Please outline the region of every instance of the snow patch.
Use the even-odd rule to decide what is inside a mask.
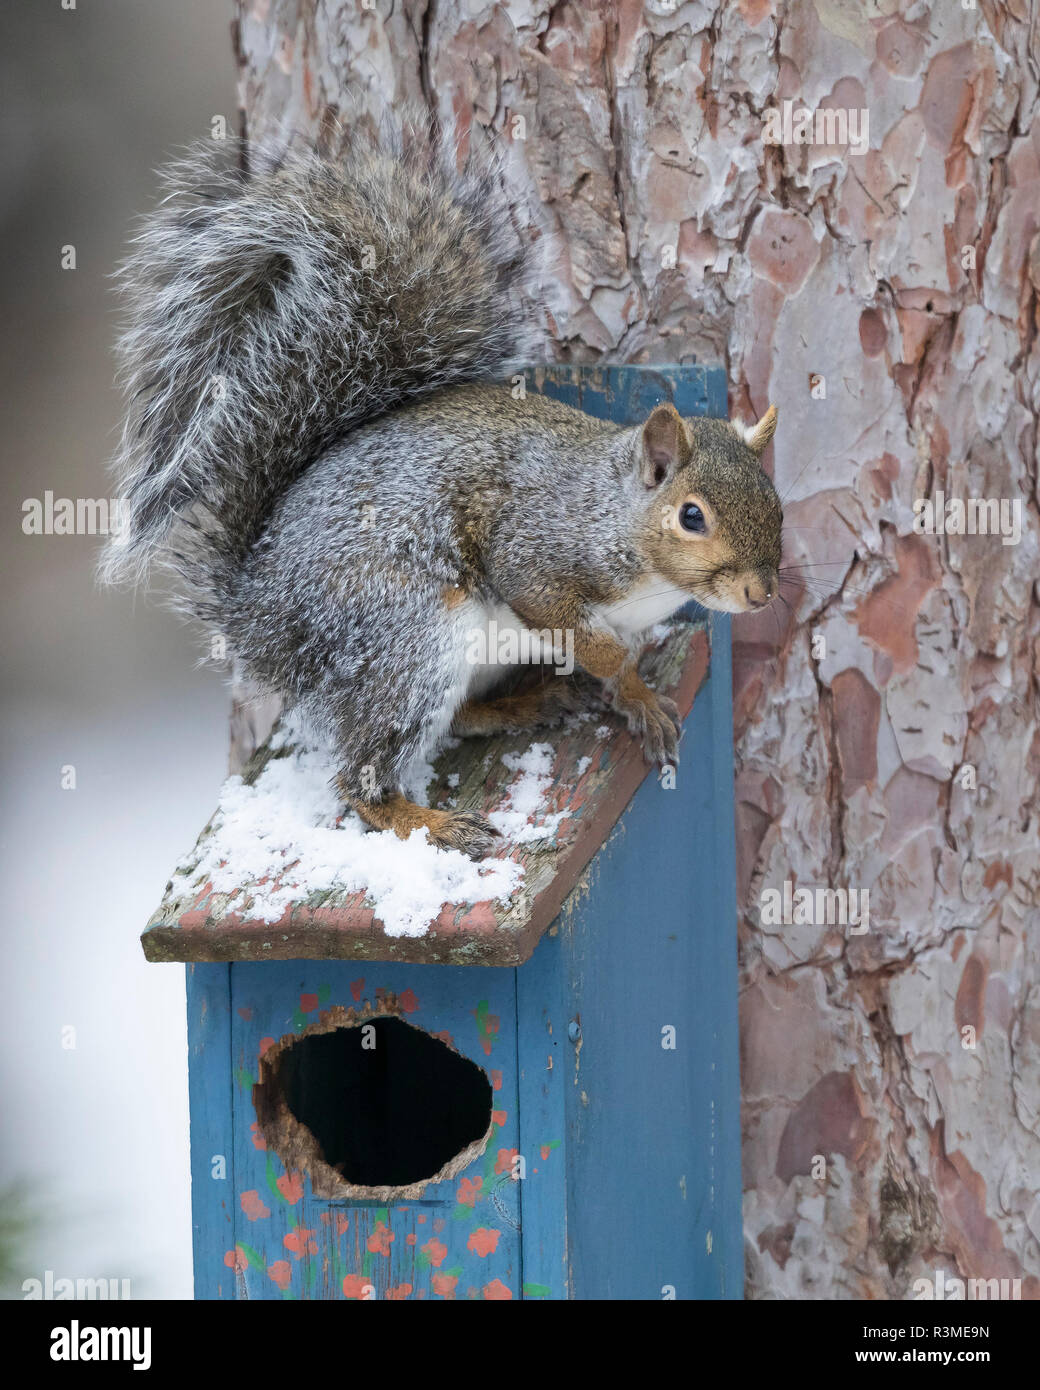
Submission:
[[[433,847],[419,828],[404,842],[392,832],[368,831],[356,813],[345,812],[332,783],[332,764],[328,750],[297,741],[303,731],[289,723],[273,737],[272,747],[291,751],[269,761],[251,787],[239,776],[229,777],[222,790],[211,833],[197,862],[182,860],[174,877],[174,888],[185,893],[210,880],[218,893],[239,890],[252,899],[249,918],[276,923],[288,908],[318,891],[364,892],[389,937],[424,936],[445,903],[507,900],[523,878],[523,867],[510,860],[475,862],[460,852]],[[409,779],[411,791],[424,791],[430,769],[427,764]],[[534,778],[523,782],[524,789],[533,788]]]
[[[504,808],[491,812],[488,818],[494,827],[513,843],[526,843],[550,837],[556,832],[560,824],[571,813],[566,810],[545,815],[538,823],[530,823],[543,808],[553,783],[552,768],[554,753],[552,746],[546,743],[537,743],[521,754],[505,754],[502,760],[508,769],[522,775],[506,789],[508,803]]]

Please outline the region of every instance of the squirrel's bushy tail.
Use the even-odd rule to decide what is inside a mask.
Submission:
[[[145,223],[121,272],[129,317],[120,345],[129,409],[117,466],[124,525],[101,561],[105,581],[140,580],[160,552],[188,579],[191,609],[200,617],[219,620],[222,596],[279,494],[321,451],[353,426],[434,389],[465,381],[500,378],[535,351],[527,285],[531,270],[494,165],[485,157],[459,171],[455,145],[413,120],[372,134],[352,131],[335,158],[312,151],[290,152],[244,174],[227,142],[198,147],[166,173],[167,196]]]

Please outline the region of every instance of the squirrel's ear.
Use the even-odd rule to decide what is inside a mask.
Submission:
[[[775,405],[770,405],[767,411],[755,426],[745,427],[745,442],[756,456],[760,456],[774,435],[777,424],[777,409]]]
[[[684,422],[673,404],[669,402],[656,406],[642,429],[640,468],[640,475],[648,490],[657,487],[675,472],[689,458],[691,447]]]

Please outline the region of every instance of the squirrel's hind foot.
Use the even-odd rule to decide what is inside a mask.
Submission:
[[[588,713],[603,705],[602,697],[590,680],[572,675],[564,677],[545,677],[529,687],[487,701],[468,701],[461,705],[454,716],[452,734],[460,737],[515,733],[558,724],[569,715]]]
[[[370,801],[348,796],[347,800],[367,824],[378,830],[392,830],[400,839],[408,839],[415,829],[425,829],[429,840],[437,847],[458,850],[478,861],[489,854],[500,835],[483,816],[475,812],[437,809],[419,806],[398,792],[377,801]]]
[[[456,849],[476,860],[486,858],[494,847],[494,841],[501,838],[500,832],[494,829],[484,816],[474,812],[448,812],[438,828],[430,828],[428,833],[432,842],[443,848]]]

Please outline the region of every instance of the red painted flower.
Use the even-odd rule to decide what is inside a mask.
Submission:
[[[501,1232],[496,1229],[480,1227],[470,1233],[466,1247],[480,1257],[485,1257],[492,1253],[496,1250]]]
[[[380,1221],[376,1226],[374,1232],[368,1237],[366,1244],[368,1251],[373,1254],[378,1253],[390,1257],[390,1245],[395,1237],[386,1224]]]
[[[360,1001],[365,981],[363,977],[350,983],[350,989],[352,997],[356,1003]]]
[[[250,1127],[252,1141],[255,1148],[261,1151],[265,1151],[267,1147],[265,1139],[259,1132],[259,1127],[258,1122],[253,1122]]]
[[[447,1246],[435,1237],[433,1237],[420,1248],[427,1255],[431,1264],[435,1267],[439,1267],[445,1258],[448,1252]]]
[[[318,1244],[312,1239],[316,1232],[302,1227],[299,1227],[285,1235],[283,1242],[285,1248],[292,1252],[297,1260],[308,1254],[318,1254]]]
[[[240,1203],[242,1211],[250,1221],[254,1221],[270,1217],[270,1210],[261,1199],[257,1190],[249,1190],[240,1193]]]
[[[431,1283],[434,1294],[448,1300],[454,1299],[456,1286],[458,1281],[458,1276],[434,1274]]]
[[[373,1297],[374,1287],[370,1279],[362,1275],[348,1274],[343,1279],[343,1291],[345,1298],[349,1299],[367,1301]]]
[[[298,1173],[287,1173],[276,1180],[276,1186],[287,1203],[293,1205],[301,1199],[303,1195],[302,1181]]]
[[[419,1006],[419,1002],[413,990],[409,987],[398,996],[398,1002],[400,1007],[405,1013],[409,1014],[415,1011]]]
[[[291,1281],[292,1271],[288,1261],[277,1261],[268,1266],[267,1274],[280,1289],[285,1290]]]
[[[473,1179],[463,1178],[457,1191],[457,1202],[474,1208],[478,1195],[483,1183],[483,1178],[479,1175]]]
[[[228,1267],[240,1272],[244,1273],[248,1266],[248,1259],[244,1252],[237,1245],[235,1248],[226,1252],[224,1258],[224,1264]]]
[[[276,1039],[270,1036],[266,1036],[260,1039],[258,1047],[258,1055],[262,1057],[268,1049],[275,1045]]]
[[[508,1173],[512,1175],[515,1161],[519,1154],[519,1150],[514,1148],[502,1148],[497,1151],[496,1161],[494,1170],[496,1174]]]
[[[513,1296],[511,1291],[501,1280],[496,1278],[484,1287],[482,1291],[482,1297],[486,1300],[511,1300]]]
[[[494,1069],[490,1072],[493,1089],[496,1091],[500,1090],[502,1086],[502,1074],[501,1070]]]
[[[493,1110],[491,1116],[492,1122],[500,1127],[504,1127],[507,1119],[507,1112],[504,1110]]]
[[[387,1300],[404,1300],[410,1297],[413,1291],[413,1286],[407,1282],[400,1285],[389,1287],[386,1294]]]
[[[302,993],[300,996],[300,1010],[304,1013],[308,1013],[314,1011],[318,1008],[319,998],[316,993]]]

